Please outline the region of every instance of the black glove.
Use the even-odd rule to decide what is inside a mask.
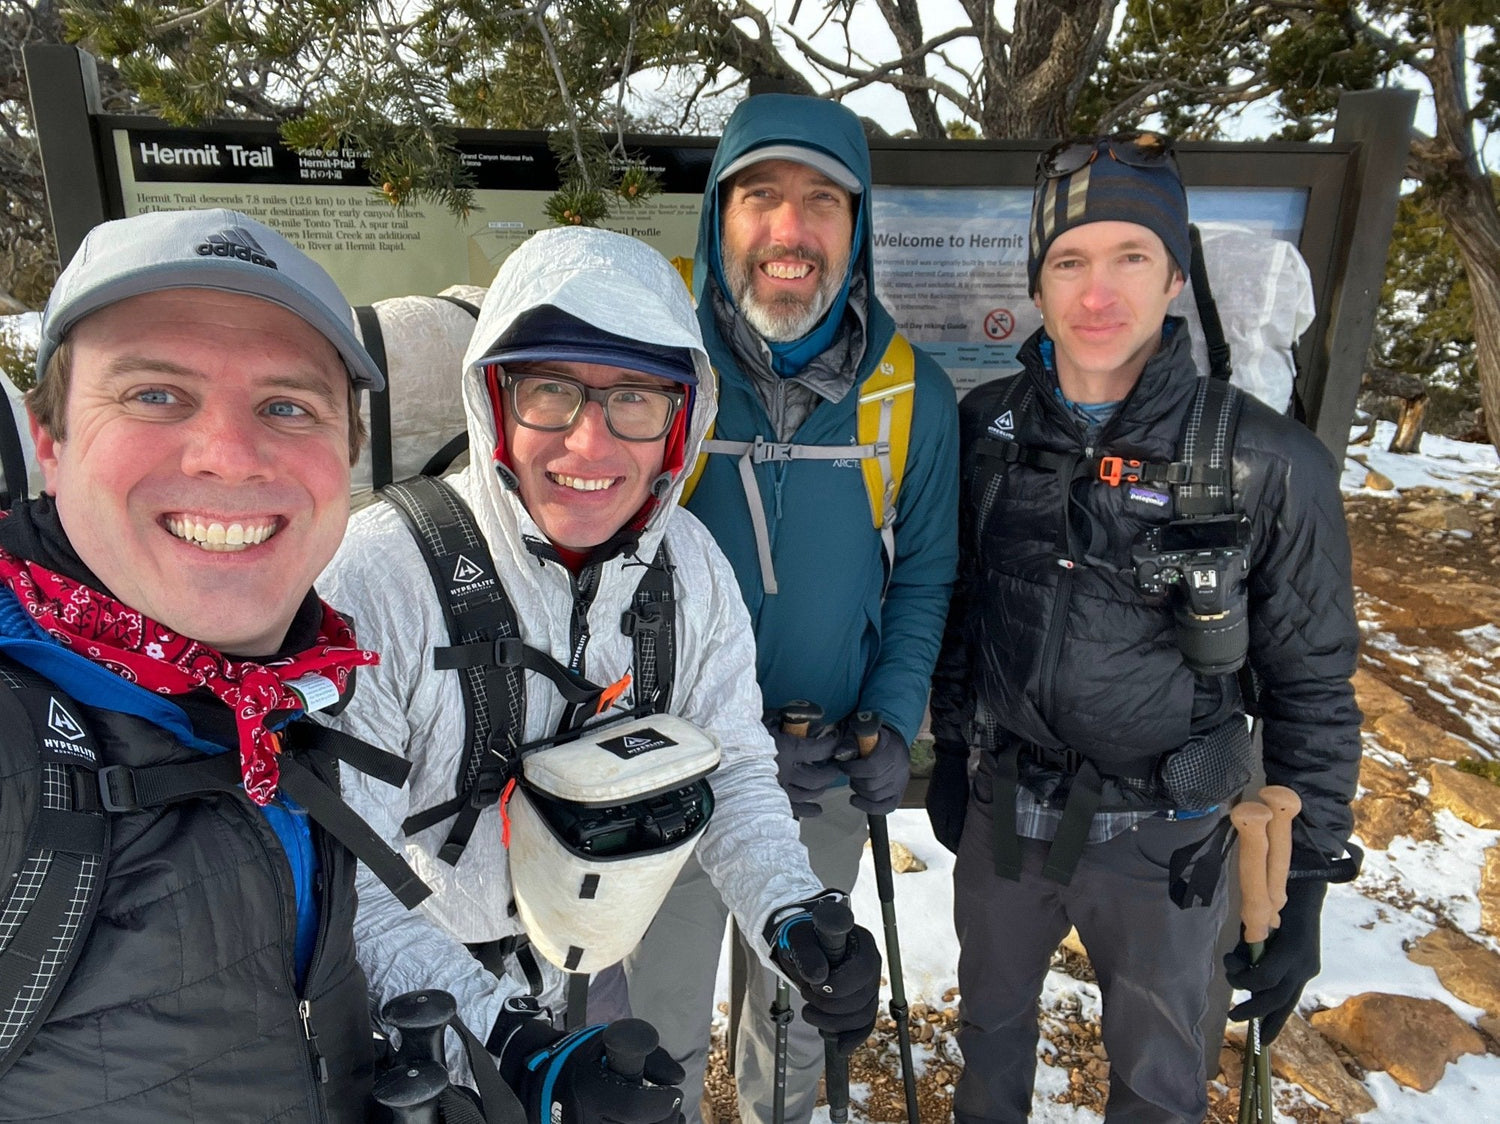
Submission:
[[[875,746],[867,756],[859,756],[857,737],[847,725],[834,756],[849,779],[853,794],[850,802],[853,806],[873,815],[885,815],[898,807],[910,776],[910,754],[908,745],[900,734],[885,725],[880,726]]]
[[[1288,883],[1286,903],[1280,913],[1281,924],[1265,942],[1260,960],[1252,965],[1248,945],[1243,940],[1225,957],[1226,977],[1233,987],[1251,992],[1250,997],[1229,1011],[1228,1018],[1235,1020],[1261,1019],[1261,1040],[1267,1044],[1275,1037],[1295,1009],[1304,987],[1320,971],[1320,915],[1327,887],[1323,880],[1296,880]]]
[[[844,958],[831,967],[819,943],[809,909],[815,902],[797,903],[806,907],[767,925],[766,935],[772,951],[772,958],[798,990],[805,1003],[801,1013],[808,1024],[836,1036],[837,1052],[848,1057],[873,1031],[878,1002],[882,960],[873,936],[867,929],[857,925],[847,934]]]
[[[937,751],[924,802],[936,840],[950,852],[957,853],[962,835],[970,791],[967,754]]]
[[[545,1019],[501,1013],[487,1043],[496,1056],[501,1075],[522,1102],[529,1124],[682,1124],[682,1091],[676,1087],[684,1078],[684,1070],[659,1045],[644,1057],[643,1079],[622,1077],[609,1066],[604,1043],[606,1025],[591,1025],[566,1034],[555,1031]]]
[[[793,813],[800,818],[812,818],[822,814],[822,807],[817,801],[824,791],[841,776],[839,766],[832,760],[841,740],[837,727],[815,727],[806,738],[783,732],[779,710],[766,713],[765,722],[776,743],[778,780],[790,799]]]

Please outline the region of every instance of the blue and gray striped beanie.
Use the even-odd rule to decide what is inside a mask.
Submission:
[[[1034,193],[1029,241],[1028,272],[1029,295],[1035,296],[1040,268],[1053,241],[1065,231],[1084,224],[1103,221],[1119,221],[1137,224],[1157,233],[1185,278],[1189,273],[1191,253],[1187,199],[1179,174],[1170,161],[1146,169],[1123,163],[1104,150],[1089,163],[1068,175],[1040,180]],[[1096,146],[1105,147],[1107,138],[1097,138]]]

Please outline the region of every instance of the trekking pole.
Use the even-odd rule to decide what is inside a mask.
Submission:
[[[789,1026],[793,1016],[790,1004],[789,984],[778,976],[775,996],[770,1012],[775,1028],[774,1078],[772,1116],[773,1124],[784,1124]],[[813,723],[821,721],[824,712],[821,707],[807,700],[792,700],[780,709],[782,732],[799,737],[807,737]],[[731,1004],[731,1014],[736,1008],[737,1004]]]
[[[888,1009],[896,1027],[908,1123],[918,1124],[919,1120],[915,1077],[908,1020],[909,1007],[905,996],[902,963],[895,912],[893,878],[886,816],[871,814],[868,819],[873,861],[882,916],[891,990],[891,999]],[[854,715],[853,729],[861,757],[868,756],[877,743],[881,716],[875,711],[860,711]]]
[[[1231,820],[1238,833],[1240,849],[1239,862],[1242,925],[1252,964],[1259,961],[1269,934],[1274,911],[1267,883],[1268,828],[1274,815],[1265,805],[1249,801],[1240,803],[1231,813]],[[1261,1043],[1259,1017],[1248,1020],[1243,1066],[1238,1124],[1271,1124],[1273,1117],[1270,1088],[1269,1059]]]
[[[456,1002],[450,994],[436,990],[425,990],[396,996],[382,1010],[382,1017],[401,1032],[401,1042],[393,1062],[375,1081],[372,1093],[376,1101],[389,1109],[396,1124],[438,1124],[440,1119],[439,1098],[449,1086],[449,1074],[443,1059],[443,1038],[446,1028],[456,1014]]]
[[[854,927],[853,913],[847,902],[826,900],[816,903],[811,912],[816,936],[831,970],[844,959],[848,934]],[[838,1037],[836,1033],[824,1031],[826,1089],[830,1124],[847,1124],[849,1116],[849,1088],[848,1059],[837,1051]]]
[[[1287,903],[1287,884],[1291,861],[1292,841],[1292,822],[1301,811],[1301,799],[1295,791],[1284,786],[1265,786],[1258,792],[1259,799],[1270,809],[1271,819],[1267,826],[1267,894],[1275,913],[1269,922],[1273,929],[1280,927],[1280,912]],[[1268,1121],[1273,1118],[1272,1068],[1269,1044],[1259,1043],[1259,1023],[1257,1019],[1258,1069],[1255,1076],[1263,1118]]]

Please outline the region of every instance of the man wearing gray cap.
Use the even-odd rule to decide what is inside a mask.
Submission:
[[[768,93],[744,100],[727,123],[713,164],[702,210],[692,284],[706,346],[719,380],[720,409],[700,477],[683,503],[707,527],[732,564],[756,635],[756,671],[779,772],[817,876],[829,885],[850,886],[857,876],[869,816],[889,813],[901,800],[939,646],[957,552],[957,414],[953,386],[934,361],[906,341],[875,292],[871,162],[861,122],[850,110],[830,100]],[[685,1068],[688,1124],[695,1124],[708,1052],[715,974],[728,910],[700,869],[687,868],[627,969],[633,1010],[663,1027],[668,1047]],[[773,1119],[777,1063],[774,978],[751,959],[738,1024],[738,1100],[741,1118],[763,1122]],[[813,1112],[824,1058],[817,1033],[798,1018],[789,1024],[785,1071],[786,1121],[807,1121]],[[779,712],[796,699],[817,704],[824,718],[796,733],[784,728]],[[862,754],[855,733],[861,711],[879,715],[874,746]]]
[[[304,719],[310,711],[342,708],[353,686],[352,669],[377,662],[311,585],[340,542],[348,516],[349,469],[361,439],[355,394],[384,382],[355,335],[353,312],[328,274],[273,230],[235,212],[216,211],[145,214],[94,228],[60,277],[43,317],[37,386],[26,399],[46,492],[0,519],[0,970],[0,1120],[366,1120],[373,1057],[366,984],[352,950],[354,851],[413,904],[426,889],[337,797],[337,761],[400,784],[399,762]]]

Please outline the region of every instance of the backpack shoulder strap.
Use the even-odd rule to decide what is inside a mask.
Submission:
[[[654,713],[664,712],[669,704],[676,671],[675,600],[674,571],[664,541],[652,562],[647,566],[632,600],[632,607],[622,615],[621,630],[633,642],[633,668],[637,703],[649,705]]]
[[[0,883],[10,874],[0,905],[0,1075],[10,1068],[36,1035],[58,998],[83,949],[101,897],[109,843],[109,822],[101,806],[97,785],[98,749],[77,702],[43,679],[8,662],[0,665],[0,714],[6,716],[0,750],[0,805],[6,806],[8,821],[21,826],[5,853],[16,859],[14,870],[0,870]]]
[[[909,448],[915,393],[915,354],[910,342],[896,331],[876,368],[860,388],[857,413],[857,439],[859,444],[874,446],[874,455],[861,459],[875,528],[885,529],[894,522],[897,495],[903,478]]]
[[[382,389],[369,391],[370,413],[370,451],[373,489],[377,492],[393,481],[393,449],[388,356],[384,344],[383,333],[376,310],[370,304],[354,308],[363,346],[387,381]]]
[[[419,476],[388,486],[382,494],[404,518],[420,548],[442,607],[451,647],[520,638],[516,615],[496,572],[490,553],[471,511],[450,485],[436,478]],[[524,727],[525,701],[524,670],[517,664],[491,662],[458,668],[465,707],[465,736],[460,768],[455,779],[455,798],[410,818],[402,827],[409,835],[458,812],[458,816],[439,855],[452,865],[461,856],[482,807],[474,798],[485,764],[502,764],[512,757]]]
[[[860,459],[873,525],[880,534],[887,576],[895,564],[894,523],[897,499],[907,460],[915,394],[915,355],[910,343],[897,331],[871,374],[860,385],[856,409],[856,445],[815,445],[769,442],[759,435],[752,441],[718,440],[709,431],[678,500],[685,505],[695,489],[710,454],[727,454],[738,458],[740,476],[756,538],[763,589],[768,596],[779,590],[770,553],[770,538],[752,466],[768,461]]]
[[[1195,303],[1205,340],[1209,365],[1209,376],[1214,380],[1228,381],[1231,373],[1230,350],[1212,291],[1203,252],[1201,237],[1198,226],[1189,224],[1191,253],[1189,270]]]
[[[1001,482],[1010,465],[1027,458],[1028,448],[1020,443],[1024,420],[1030,411],[1035,394],[1031,380],[1022,372],[1010,377],[995,406],[995,413],[984,434],[971,444],[962,467],[962,482],[976,514],[974,528],[981,534],[997,499]]]
[[[1186,480],[1173,486],[1176,512],[1179,517],[1224,515],[1233,513],[1232,478],[1233,451],[1243,400],[1243,393],[1225,379],[1201,377],[1185,420],[1178,451],[1178,462],[1187,467]]]

